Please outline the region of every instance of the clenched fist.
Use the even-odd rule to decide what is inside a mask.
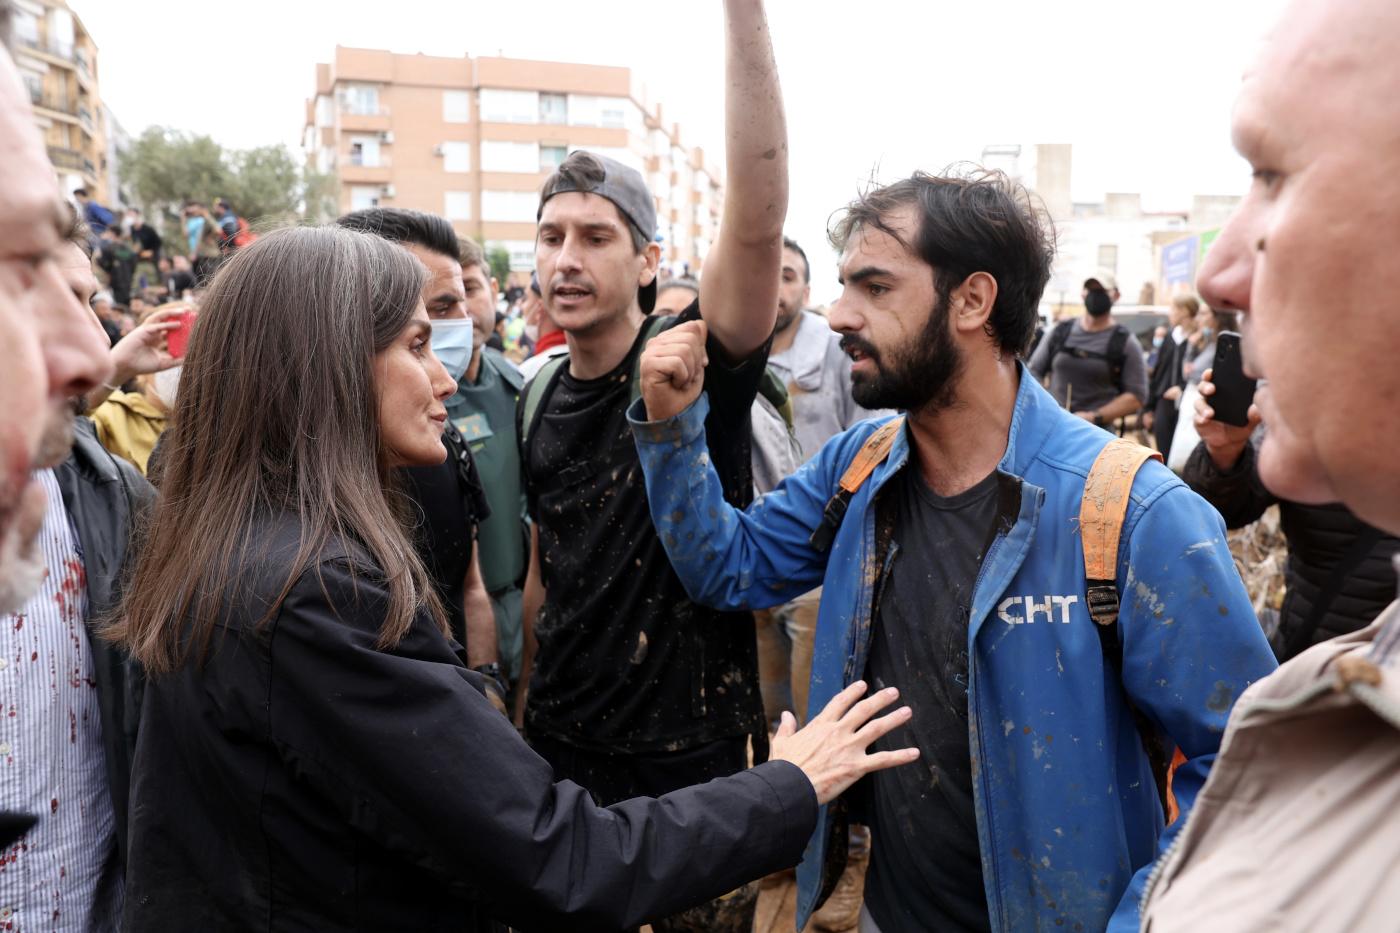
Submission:
[[[666,420],[685,410],[699,395],[703,388],[705,367],[708,362],[706,349],[707,329],[704,321],[690,321],[668,329],[650,340],[643,351],[640,370],[641,394],[646,407],[648,419],[654,421]]]

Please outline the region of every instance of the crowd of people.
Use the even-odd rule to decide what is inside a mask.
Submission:
[[[380,207],[255,235],[227,201],[186,204],[176,250],[134,211],[61,198],[12,59],[0,58],[0,712],[0,925],[13,930],[211,930],[750,931],[761,884],[795,870],[799,931],[1387,929],[1400,909],[1400,616],[1394,603],[1400,528],[1400,320],[1390,299],[1400,188],[1389,167],[1400,82],[1400,10],[1380,0],[1297,0],[1271,35],[1241,89],[1233,130],[1254,182],[1150,348],[1113,316],[1118,284],[1104,271],[1083,281],[1083,314],[1044,327],[1039,309],[1054,257],[1054,233],[1032,194],[997,171],[919,173],[860,193],[830,223],[842,293],[822,314],[811,308],[812,260],[785,232],[789,157],[782,99],[762,0],[724,0],[726,198],[719,233],[699,272],[662,278],[655,200],[639,173],[599,153],[572,152],[539,191],[534,275],[505,294],[482,247],[430,212]],[[1287,597],[1275,627],[1261,626],[1225,536],[1277,505],[1288,544]],[[1224,417],[1222,370],[1238,345],[1259,388],[1241,424]]]

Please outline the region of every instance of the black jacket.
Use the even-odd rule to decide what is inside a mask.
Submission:
[[[1144,410],[1151,411],[1171,386],[1184,386],[1185,382],[1183,368],[1189,346],[1189,341],[1183,340],[1179,345],[1169,334],[1159,349],[1158,358],[1149,379],[1149,396],[1144,405]]]
[[[127,931],[204,930],[493,930],[495,920],[529,931],[619,929],[699,903],[798,860],[817,816],[814,792],[804,775],[789,763],[775,762],[656,800],[638,799],[603,810],[577,784],[553,783],[550,769],[487,702],[457,648],[422,614],[394,649],[375,648],[388,597],[373,566],[335,546],[323,552],[259,629],[282,586],[301,531],[294,518],[261,521],[250,538],[267,546],[243,562],[243,592],[224,603],[208,657],[148,683],[133,781],[132,836],[125,919]]]
[[[113,801],[119,852],[126,854],[128,831],[127,804],[131,764],[135,748],[142,684],[139,668],[120,650],[96,635],[96,624],[107,618],[120,602],[121,585],[129,557],[129,546],[135,526],[154,500],[154,490],[133,465],[109,453],[97,440],[92,421],[80,417],[75,427],[75,440],[71,456],[55,470],[65,508],[75,528],[82,551],[88,601],[87,637],[94,667],[101,715],[106,770]]]
[[[1273,649],[1282,663],[1312,645],[1368,626],[1394,598],[1397,582],[1392,558],[1400,549],[1400,539],[1367,525],[1341,504],[1313,506],[1278,499],[1259,482],[1255,445],[1249,444],[1233,469],[1224,473],[1215,466],[1202,442],[1194,449],[1183,472],[1183,480],[1220,511],[1228,528],[1240,528],[1257,520],[1271,504],[1280,505],[1280,525],[1289,547],[1285,574],[1286,592]]]

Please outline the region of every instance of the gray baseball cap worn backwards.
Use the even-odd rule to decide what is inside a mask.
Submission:
[[[608,157],[589,152],[580,151],[570,156],[566,163],[579,155],[586,155],[597,163],[603,170],[602,180],[595,182],[579,173],[571,173],[574,177],[565,176],[557,170],[545,183],[537,214],[537,223],[542,215],[544,204],[555,195],[574,191],[598,195],[611,201],[631,224],[650,242],[655,237],[657,222],[654,201],[640,173]],[[655,306],[658,284],[654,277],[652,282],[638,289],[639,304],[644,313],[650,314]]]

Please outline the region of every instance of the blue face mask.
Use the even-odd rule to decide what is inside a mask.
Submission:
[[[473,343],[473,323],[471,318],[434,321],[432,325],[431,348],[454,381],[459,381],[466,372],[472,355]]]

